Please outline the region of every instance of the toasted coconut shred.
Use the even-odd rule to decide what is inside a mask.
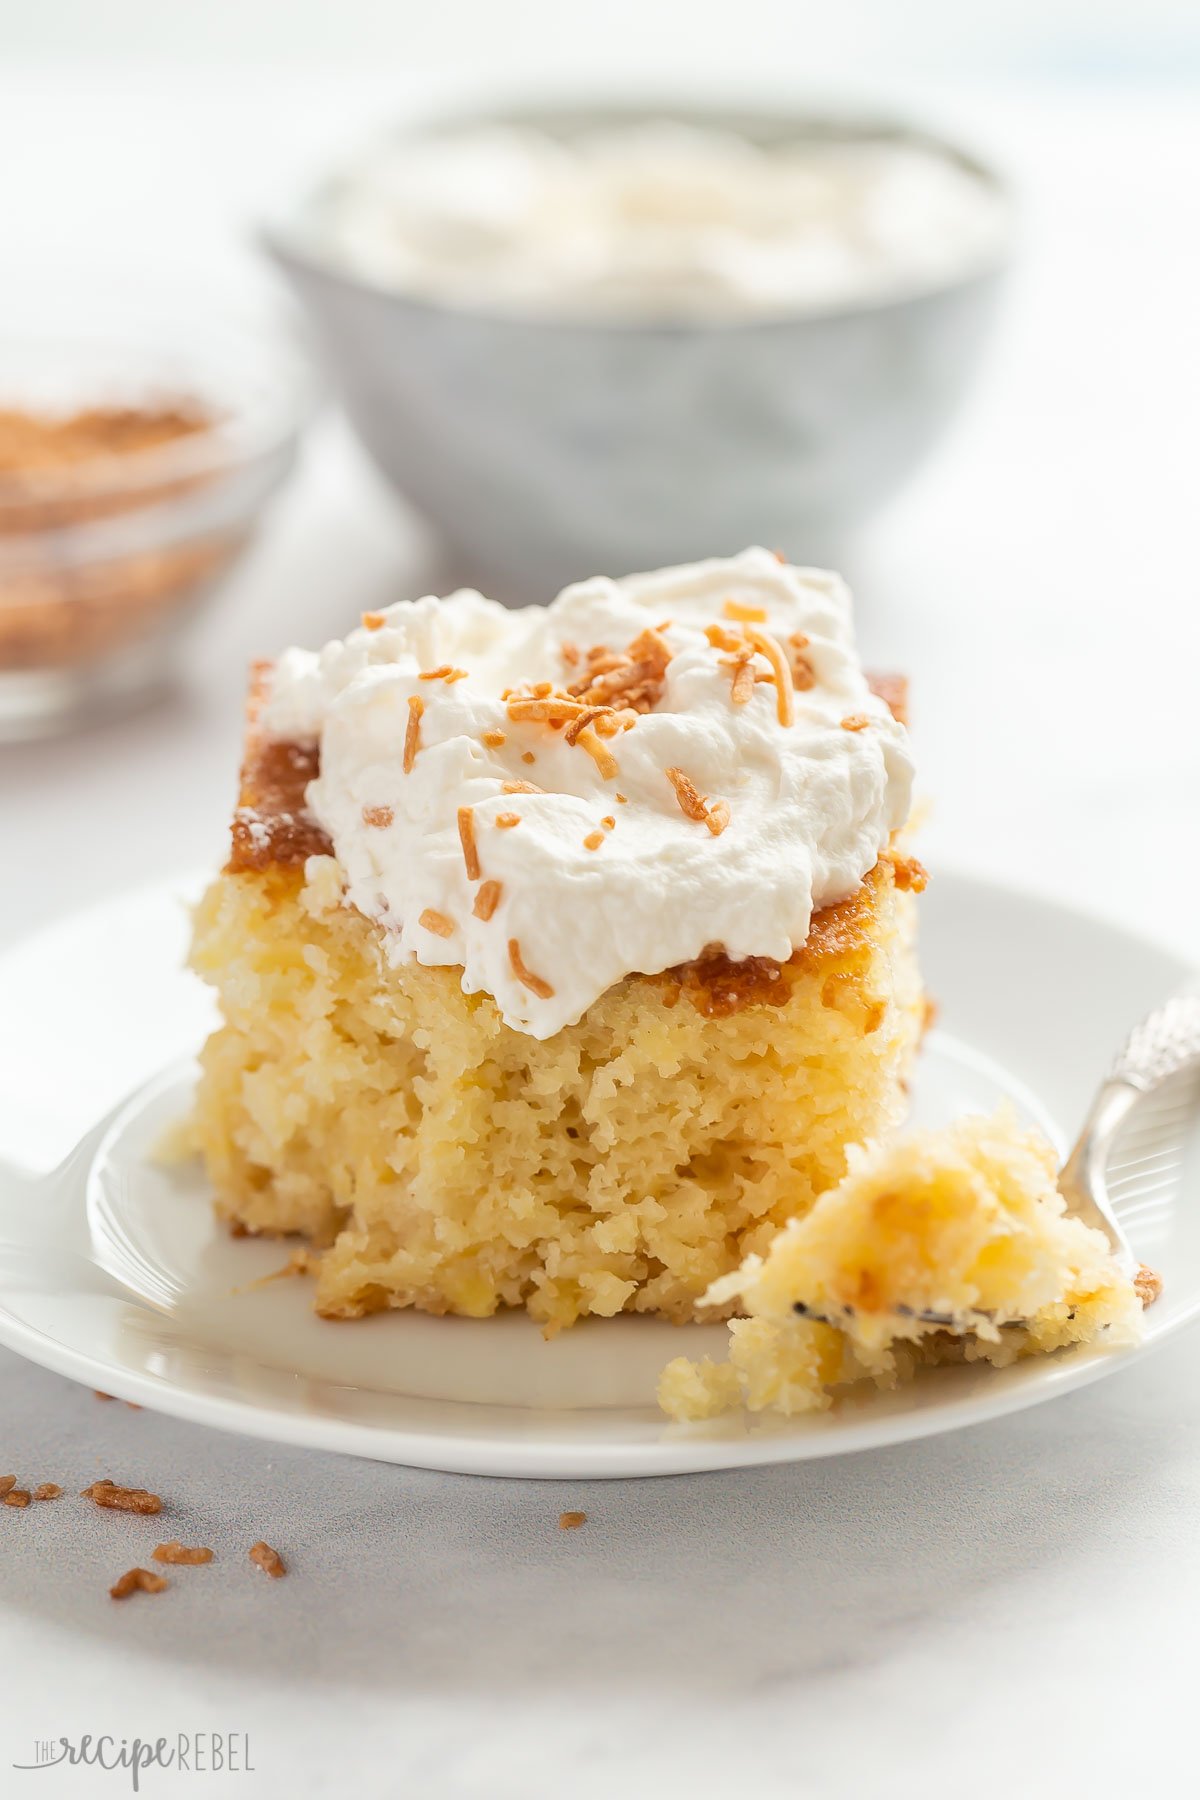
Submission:
[[[166,1578],[142,1567],[135,1567],[123,1574],[109,1590],[111,1598],[115,1600],[123,1600],[138,1592],[153,1594],[165,1591],[171,1585]]]
[[[478,880],[481,872],[474,830],[474,814],[471,806],[460,806],[457,813],[458,829],[468,880]]]
[[[453,921],[437,910],[430,908],[425,908],[420,915],[419,923],[424,929],[442,938],[449,938],[454,935],[455,927]]]
[[[162,1509],[161,1497],[144,1489],[123,1487],[103,1478],[81,1491],[81,1497],[90,1498],[98,1507],[146,1515],[157,1515]]]
[[[748,624],[747,635],[753,645],[770,663],[777,694],[777,704],[778,718],[781,725],[790,727],[795,721],[792,673],[781,646],[772,635]]]
[[[249,1558],[256,1566],[273,1579],[279,1579],[286,1575],[287,1569],[285,1562],[278,1552],[264,1541],[259,1541],[252,1546],[248,1552]]]
[[[700,794],[688,776],[680,768],[670,767],[665,772],[674,789],[681,811],[691,820],[704,823],[715,837],[726,829],[730,819],[730,810],[727,800],[712,800]]]
[[[551,999],[554,994],[554,989],[550,984],[527,968],[523,960],[519,941],[514,938],[508,940],[508,950],[510,963],[513,973],[521,983],[538,997],[544,999]]]
[[[598,737],[590,725],[579,736],[577,740],[579,747],[585,750],[595,763],[602,778],[606,780],[615,779],[619,773],[619,765],[616,759]]]
[[[405,773],[411,773],[420,743],[420,720],[424,711],[424,703],[419,696],[410,696],[408,700],[409,716],[404,745],[402,766]]]
[[[473,909],[474,915],[484,921],[491,919],[502,896],[502,884],[496,880],[489,880],[482,883],[477,893]]]
[[[187,1547],[177,1540],[172,1540],[158,1545],[152,1553],[154,1560],[164,1564],[186,1566],[195,1566],[206,1565],[214,1560],[214,1551],[207,1547]]]

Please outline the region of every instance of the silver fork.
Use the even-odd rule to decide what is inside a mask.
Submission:
[[[1192,1065],[1200,1065],[1200,991],[1188,991],[1169,1000],[1132,1029],[1095,1096],[1077,1140],[1059,1174],[1058,1183],[1068,1214],[1103,1233],[1121,1270],[1132,1279],[1141,1266],[1113,1209],[1108,1181],[1112,1149],[1124,1125],[1140,1102]],[[1019,1325],[1019,1319],[999,1320],[989,1314],[950,1314],[897,1306],[897,1315],[940,1327],[969,1330],[973,1319]],[[850,1306],[835,1313],[819,1312],[798,1301],[794,1308],[798,1315],[837,1325],[854,1315]]]

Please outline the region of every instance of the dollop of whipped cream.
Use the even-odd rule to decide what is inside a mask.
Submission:
[[[787,566],[757,547],[737,556],[613,580],[599,577],[567,587],[549,607],[509,610],[471,590],[394,605],[318,653],[289,648],[278,661],[261,723],[272,738],[320,744],[320,772],[306,796],[344,871],[346,900],[381,925],[389,961],[461,967],[464,991],[493,995],[507,1025],[541,1039],[576,1021],[607,988],[633,972],[654,975],[720,945],[733,960],[755,954],[785,960],[806,941],[813,911],[851,895],[909,813],[912,771],[906,732],[869,688],[854,651],[849,594],[837,575]]]
[[[996,257],[1007,232],[1007,204],[994,184],[946,152],[896,138],[786,142],[766,147],[730,131],[660,119],[560,138],[529,127],[487,126],[428,134],[377,148],[342,178],[323,206],[320,228],[330,249],[357,272],[388,287],[477,310],[602,317],[758,316],[825,309],[935,285]]]

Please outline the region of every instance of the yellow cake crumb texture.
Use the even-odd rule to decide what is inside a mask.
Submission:
[[[714,1282],[704,1303],[748,1314],[731,1322],[728,1363],[672,1361],[660,1377],[659,1401],[670,1417],[699,1420],[732,1406],[791,1415],[827,1408],[837,1387],[863,1379],[892,1387],[926,1363],[984,1360],[1001,1366],[1019,1357],[1101,1339],[1113,1346],[1138,1340],[1143,1306],[1133,1283],[1119,1270],[1102,1235],[1067,1215],[1056,1185],[1056,1153],[1040,1133],[1020,1129],[1007,1107],[991,1117],[969,1116],[943,1131],[915,1133],[871,1149],[852,1149],[844,1178],[732,1274]],[[920,1317],[925,1312],[953,1322],[950,1327]]]
[[[715,986],[701,973],[625,979],[600,997],[579,1022],[542,1041],[506,1027],[489,995],[463,993],[459,969],[388,963],[380,927],[344,903],[340,869],[331,856],[313,856],[302,866],[226,871],[197,909],[192,964],[218,991],[225,1022],[205,1046],[192,1133],[215,1184],[218,1212],[239,1231],[296,1235],[321,1248],[315,1303],[322,1314],[346,1319],[393,1306],[485,1317],[502,1307],[524,1307],[551,1332],[584,1316],[636,1311],[692,1319],[701,1296],[845,1174],[847,1145],[883,1134],[898,1124],[923,1009],[914,951],[914,902],[888,859],[790,962],[750,976],[733,964]]]

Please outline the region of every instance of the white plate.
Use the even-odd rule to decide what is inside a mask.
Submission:
[[[202,1176],[158,1167],[148,1153],[188,1101],[193,1053],[211,1018],[211,1000],[181,968],[190,883],[132,895],[42,934],[0,962],[0,1340],[35,1361],[104,1391],[198,1422],[273,1439],[445,1470],[523,1477],[603,1477],[672,1473],[823,1456],[897,1442],[992,1418],[1077,1387],[1123,1365],[1129,1356],[1078,1351],[998,1370],[977,1367],[937,1371],[894,1393],[854,1392],[826,1415],[792,1422],[734,1419],[688,1428],[665,1422],[652,1401],[657,1372],[673,1354],[722,1354],[724,1329],[629,1318],[584,1323],[548,1344],[522,1315],[477,1322],[397,1313],[350,1324],[318,1321],[301,1279],[244,1291],[285,1259],[280,1245],[231,1238],[214,1225]],[[1172,956],[1106,924],[981,882],[939,874],[923,901],[923,964],[942,1016],[923,1053],[914,1092],[914,1118],[936,1124],[1007,1095],[1063,1147],[1125,1029],[1189,975]],[[1165,1273],[1165,1295],[1148,1316],[1148,1346],[1200,1312],[1200,1206],[1200,1157],[1194,1131],[1181,1167],[1135,1203],[1127,1219],[1136,1251]]]

